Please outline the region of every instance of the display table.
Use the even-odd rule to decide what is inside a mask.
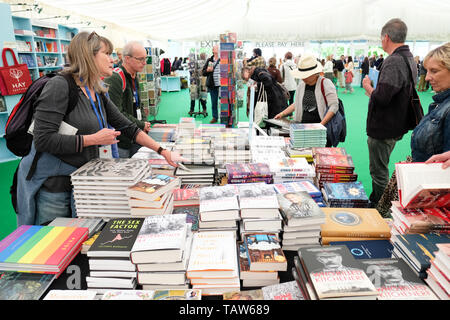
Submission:
[[[162,76],[161,79],[161,90],[164,91],[180,91],[181,89],[180,80],[180,76]]]
[[[176,76],[178,76],[182,78],[186,78],[189,84],[190,82],[190,74],[189,70],[176,70],[175,72]]]

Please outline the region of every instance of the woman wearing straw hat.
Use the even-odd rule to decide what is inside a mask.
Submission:
[[[298,69],[292,72],[293,76],[301,79],[296,92],[294,103],[289,106],[284,110],[275,116],[275,119],[280,119],[290,114],[295,111],[295,120],[302,123],[320,123],[325,126],[334,116],[338,110],[338,99],[336,89],[332,81],[319,75],[323,68],[320,62],[312,54],[303,54],[297,65]],[[327,140],[327,147],[331,145],[331,141]],[[324,93],[322,93],[322,83],[323,85]],[[327,103],[326,104],[324,96],[325,95]]]

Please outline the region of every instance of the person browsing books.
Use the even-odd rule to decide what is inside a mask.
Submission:
[[[121,113],[141,129],[148,133],[151,126],[150,122],[144,120],[145,114],[140,102],[139,87],[139,82],[137,76],[137,72],[142,72],[146,64],[147,57],[147,53],[145,49],[139,42],[131,41],[126,44],[123,49],[123,61],[121,66],[110,76],[105,79],[105,83],[109,86],[108,92],[111,100],[117,107]],[[133,156],[141,146],[124,135],[118,137],[119,158],[129,158]]]
[[[60,75],[51,78],[45,85],[36,103],[36,110],[34,116],[34,133],[32,146],[29,154],[21,159],[17,173],[17,192],[20,196],[17,206],[18,218],[18,225],[39,225],[51,221],[57,217],[76,217],[70,174],[91,160],[99,157],[111,158],[111,145],[118,142],[117,137],[122,135],[161,154],[173,167],[178,166],[172,160],[172,153],[164,149],[122,114],[110,99],[104,95],[107,90],[100,78],[111,76],[113,69],[113,60],[110,55],[113,49],[111,41],[95,33],[80,32],[72,40],[68,48],[68,55],[71,65],[63,71],[67,78]],[[75,107],[69,114],[67,112],[71,84],[76,88],[75,92],[78,99]],[[60,128],[63,121],[75,130],[75,134],[60,133]],[[26,179],[33,164],[35,168],[32,179]],[[121,132],[108,128],[108,124],[118,128],[124,128]],[[34,161],[36,152],[41,155],[35,164]]]
[[[450,150],[450,42],[449,42],[429,52],[423,61],[424,65],[427,70],[426,80],[430,82],[436,94],[432,97],[434,101],[428,106],[428,112],[413,131],[411,138],[411,144],[412,158],[413,162],[424,162],[434,155],[443,153]]]
[[[296,92],[294,103],[289,106],[283,111],[276,115],[274,119],[280,119],[290,114],[295,111],[295,120],[302,123],[320,123],[325,126],[334,116],[338,110],[338,99],[336,89],[332,81],[320,75],[322,71],[322,66],[313,55],[305,54],[300,59],[298,63],[298,70],[294,70],[294,75],[301,79]],[[327,147],[331,146],[331,141],[327,136]],[[328,104],[325,103],[324,94],[325,94]],[[321,88],[323,82],[324,95]]]

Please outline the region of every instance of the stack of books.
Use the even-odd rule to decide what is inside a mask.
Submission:
[[[322,245],[325,245],[335,241],[349,241],[372,240],[388,240],[391,236],[391,230],[387,222],[382,217],[376,209],[368,208],[321,208],[326,217],[326,221],[321,227],[321,241]]]
[[[353,182],[357,180],[357,174],[353,173],[355,169],[351,155],[342,154],[343,150],[342,148],[314,148],[314,160],[316,172],[316,185],[320,188],[322,188],[324,183]]]
[[[177,127],[175,139],[176,140],[183,137],[192,137],[194,134],[196,126],[195,119],[196,118],[190,117],[182,117],[181,119],[180,117]]]
[[[293,148],[318,147],[325,147],[326,143],[327,133],[326,127],[319,123],[292,123],[290,126],[290,147]]]
[[[378,292],[366,273],[366,269],[360,260],[355,259],[346,246],[327,246],[323,247],[306,247],[298,249],[298,253],[300,264],[298,267],[307,277],[299,277],[302,288],[312,287],[316,296],[319,300],[330,299],[344,299],[348,300],[359,299],[376,300],[378,295]]]
[[[190,254],[192,236],[191,233],[191,225],[186,223],[186,214],[146,217],[130,253],[131,262],[136,265],[137,271],[137,281],[145,290],[149,290],[167,288],[186,288],[186,269]]]
[[[264,163],[237,163],[233,164],[228,164],[225,166],[227,175],[227,180],[229,184],[253,183],[256,182],[264,182],[269,184],[273,183],[273,176],[268,165]]]
[[[280,160],[270,161],[269,164],[270,170],[273,174],[274,182],[275,184],[279,183],[292,182],[302,180],[308,180],[313,181],[316,175],[313,167],[309,164],[305,158],[285,158]]]
[[[202,232],[193,234],[193,240],[187,272],[186,274],[191,284],[193,289],[202,289],[202,295],[222,295],[224,292],[240,290],[239,270],[236,245],[236,237],[234,232],[226,231],[221,232]]]
[[[99,218],[76,218],[60,217],[56,217],[52,222],[47,225],[51,226],[68,227],[88,228],[89,232],[88,238],[92,237],[96,233],[102,229],[105,223],[103,219]]]
[[[212,137],[215,163],[218,167],[222,167],[228,163],[247,163],[251,161],[251,152],[248,138],[248,134],[245,130],[232,128],[228,128],[219,132],[211,132]]]
[[[175,136],[177,129],[177,124],[154,124],[151,129],[148,133],[148,135],[156,141],[161,142],[168,142],[175,141]]]
[[[136,266],[130,262],[130,253],[135,241],[144,222],[144,218],[120,218],[109,220],[98,237],[87,252],[90,273],[86,279],[88,288],[96,291],[102,294],[111,289],[136,289]]]
[[[394,246],[394,253],[396,257],[401,258],[408,262],[412,268],[421,279],[428,279],[429,273],[427,273],[431,266],[431,261],[435,258],[435,254],[439,249],[436,244],[450,244],[450,236],[448,235],[429,233],[425,234],[407,234],[401,235],[397,234],[393,234],[391,240]],[[433,278],[431,278],[429,283],[433,283]]]
[[[276,194],[272,185],[261,183],[251,183],[249,184],[240,184],[237,186],[239,193],[239,201],[241,220],[242,218],[240,230],[241,234],[259,232],[267,232],[279,234],[282,229],[282,219],[279,210],[279,206]]]
[[[88,238],[89,228],[49,226],[40,226],[22,225],[6,237],[0,243],[0,270],[6,271],[33,272],[49,274],[55,274],[57,278],[65,269],[80,251],[82,243]]]
[[[326,203],[329,207],[359,208],[369,208],[369,200],[363,186],[361,182],[357,181],[356,182],[338,183],[324,183],[322,190],[323,197]]]
[[[379,300],[438,300],[438,299],[431,289],[424,283],[404,260],[400,258],[389,258],[387,259],[360,259],[366,273],[371,279],[379,294],[377,298]]]
[[[280,280],[278,275],[278,271],[250,271],[250,265],[248,251],[246,245],[242,242],[238,242],[237,244],[239,252],[239,262],[240,272],[239,274],[242,281],[242,287],[253,287],[269,285],[279,283]],[[241,238],[245,239],[245,235]]]
[[[288,146],[286,151],[287,155],[291,158],[305,158],[310,164],[314,162],[313,154],[312,149],[314,148],[293,148],[289,146]]]
[[[220,123],[224,124],[228,127],[233,127],[236,123],[237,104],[236,103],[236,72],[235,67],[236,54],[235,50],[236,42],[236,33],[220,34],[220,81],[219,96],[220,102],[219,106],[220,116]]]
[[[428,276],[425,280],[427,283],[441,300],[450,300],[450,285],[449,281],[450,277],[450,243],[445,243],[443,244],[436,244],[438,250],[434,252],[434,259],[431,260],[431,265],[427,272]]]
[[[242,249],[240,248],[240,256],[244,255],[241,251],[245,251],[245,256],[247,263],[243,263],[240,267],[245,272],[241,275],[244,287],[267,286],[267,285],[279,283],[278,272],[282,272],[287,270],[287,261],[282,249],[279,238],[274,233],[251,233],[243,236]]]
[[[247,290],[241,291],[235,291],[224,293],[223,300],[305,300],[305,299],[296,282],[297,281],[289,281],[287,282],[265,286],[260,289]]]
[[[276,193],[284,194],[289,192],[293,193],[297,192],[306,191],[313,199],[319,207],[325,207],[322,192],[309,180],[302,180],[294,182],[288,182],[280,184],[274,184],[273,186]]]
[[[283,238],[282,242],[283,246],[283,250],[296,250],[301,247],[307,245],[320,245],[320,232],[322,224],[325,223],[325,215],[321,208],[319,208],[317,204],[308,193],[304,191],[298,192],[290,192],[281,194],[277,194],[280,210],[284,219]]]
[[[200,198],[199,213],[199,232],[206,231],[233,231],[237,234],[238,225],[237,221],[241,220],[240,219],[238,197],[238,191],[235,185],[224,185],[226,186],[201,187],[199,193]]]
[[[127,193],[127,189],[151,174],[151,169],[147,160],[131,159],[104,159],[98,158],[90,161],[75,171],[71,175],[76,211],[78,217],[100,217],[105,218],[130,217],[130,210]]]
[[[127,193],[130,209],[131,216],[142,217],[142,216],[170,214],[173,209],[173,189],[180,187],[180,179],[165,175],[157,174],[159,175],[152,175],[127,188]]]
[[[194,188],[184,189],[178,188],[173,190],[174,204],[174,208],[172,214],[185,214],[187,223],[191,224],[191,232],[197,232],[199,227],[199,202],[200,204],[199,195],[199,188]]]
[[[203,164],[214,165],[214,157],[211,144],[211,139],[207,137],[198,136],[194,136],[190,137],[187,136],[182,138],[178,138],[175,143],[173,150],[179,153],[182,157],[186,159],[183,163],[186,164],[196,164],[200,165]]]
[[[216,171],[214,165],[191,165],[187,164],[182,166],[177,167],[174,174],[181,180],[181,185],[193,185],[212,186],[215,180],[216,175]]]
[[[132,157],[132,159],[142,159],[147,160],[152,170],[152,173],[157,174],[173,175],[174,169],[171,165],[169,165],[165,158],[161,155],[160,155],[155,151],[146,147],[141,147]],[[172,142],[160,142],[160,146],[170,151],[173,149],[174,143]]]

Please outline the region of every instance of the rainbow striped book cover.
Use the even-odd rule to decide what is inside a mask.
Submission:
[[[82,244],[88,238],[89,228],[73,227],[44,226],[22,225],[0,242],[0,270],[9,271],[35,272],[40,273],[57,274],[57,277],[62,272],[79,252]]]

